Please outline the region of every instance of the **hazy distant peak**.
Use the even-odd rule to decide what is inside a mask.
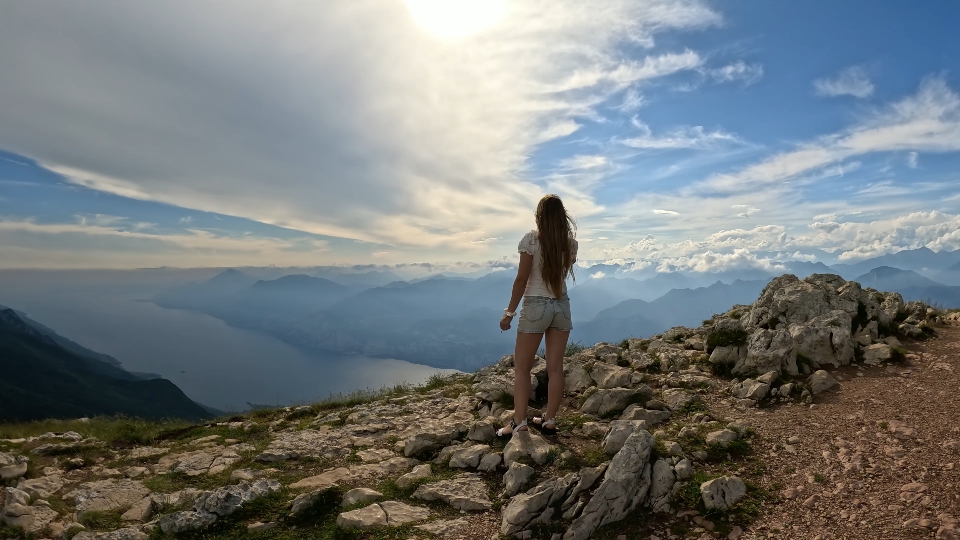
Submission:
[[[863,285],[875,288],[879,290],[895,290],[907,287],[917,287],[940,286],[941,284],[923,276],[912,270],[905,270],[889,266],[880,266],[873,269],[869,272],[858,277],[855,280]]]
[[[303,274],[294,274],[281,277],[274,280],[259,280],[251,286],[257,290],[273,290],[277,291],[288,290],[346,290],[344,286],[327,279]]]

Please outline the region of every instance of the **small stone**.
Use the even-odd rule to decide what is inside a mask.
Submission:
[[[430,464],[423,464],[414,467],[412,471],[399,477],[396,482],[397,487],[403,490],[407,490],[412,488],[420,481],[430,477],[432,474],[432,468]]]
[[[514,495],[522,490],[530,479],[534,475],[535,471],[532,467],[516,462],[511,464],[508,470],[503,476],[503,481],[505,485],[504,495],[509,497]]]
[[[709,510],[731,510],[746,494],[746,486],[742,480],[733,476],[726,476],[705,482],[700,486],[701,496],[705,506]]]
[[[738,439],[737,433],[729,429],[725,429],[708,433],[706,437],[706,443],[710,445],[728,446],[729,444]]]
[[[383,494],[373,489],[362,487],[349,490],[344,495],[341,504],[342,507],[351,506],[360,503],[364,504],[374,502],[382,498]]]
[[[278,522],[270,522],[264,523],[259,521],[247,525],[247,530],[251,532],[262,532],[270,530],[278,526]]]
[[[342,528],[351,528],[364,529],[374,527],[387,525],[387,514],[378,504],[372,504],[367,507],[339,514],[337,518],[337,525]]]

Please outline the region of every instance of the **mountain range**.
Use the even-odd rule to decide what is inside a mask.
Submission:
[[[151,419],[174,418],[196,420],[213,417],[213,412],[192,401],[173,382],[160,378],[145,378],[123,370],[115,359],[89,350],[58,335],[50,329],[32,321],[27,322],[9,307],[0,310],[0,381],[0,421],[26,421],[53,418],[74,418],[101,415],[122,415]]]

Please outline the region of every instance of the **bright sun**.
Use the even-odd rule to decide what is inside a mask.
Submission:
[[[430,33],[442,39],[457,39],[481,32],[495,25],[503,15],[505,11],[505,0],[405,0],[406,5],[417,24]]]

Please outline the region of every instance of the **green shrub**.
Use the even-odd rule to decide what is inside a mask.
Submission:
[[[746,343],[749,335],[743,330],[734,330],[732,331],[723,331],[711,332],[707,338],[707,346],[708,350],[723,346],[738,346]]]
[[[564,355],[566,357],[571,357],[585,350],[587,347],[580,342],[576,342],[572,343],[568,343]]]

